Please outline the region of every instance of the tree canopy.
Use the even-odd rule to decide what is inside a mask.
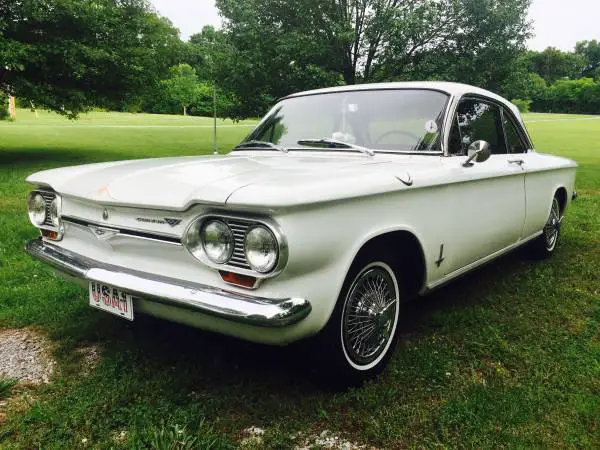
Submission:
[[[585,62],[582,73],[583,76],[595,78],[600,76],[600,42],[596,40],[592,40],[590,41],[585,41],[577,42],[575,49],[575,53],[581,56]]]
[[[184,42],[170,22],[156,13],[147,0],[0,0],[0,104],[3,92],[71,116],[94,106],[117,110],[213,115],[213,94],[216,90],[218,116],[237,118],[262,115],[278,98],[293,92],[332,85],[407,80],[445,80],[463,82],[486,88],[538,110],[567,109],[580,112],[595,112],[600,73],[600,43],[596,40],[580,41],[571,53],[550,47],[540,52],[525,49],[531,26],[527,19],[530,0],[246,0],[215,0],[225,23],[220,31],[208,25]]]
[[[0,90],[33,101],[38,105],[73,116],[91,106],[113,107],[133,99],[149,87],[156,86],[168,72],[168,68],[178,61],[182,45],[177,31],[168,20],[157,15],[146,0],[22,0],[0,2]]]
[[[246,86],[269,86],[269,91],[278,96],[288,94],[300,85],[304,88],[326,84],[438,78],[467,81],[488,87],[497,87],[510,71],[510,65],[524,47],[524,41],[529,35],[529,25],[526,19],[529,0],[440,0],[436,1],[364,0],[307,0],[300,2],[277,0],[217,0],[217,5],[226,20],[225,29],[241,60],[247,61],[246,83],[237,83],[242,98],[254,96],[255,92],[244,93]]]
[[[560,79],[567,78],[575,78],[581,75],[585,65],[585,57],[577,53],[565,52],[553,47],[549,47],[541,52],[529,52],[527,56],[529,60],[529,69],[533,72],[539,74],[549,85]]]

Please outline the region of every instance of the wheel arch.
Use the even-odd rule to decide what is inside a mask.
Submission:
[[[402,274],[402,279],[405,291],[409,298],[415,297],[423,290],[427,277],[427,271],[425,253],[420,239],[413,229],[405,228],[397,228],[395,229],[382,230],[367,237],[356,249],[345,273],[345,281],[356,263],[368,254],[374,252],[386,253],[396,257],[392,268],[398,273]],[[345,286],[341,286],[340,293]]]
[[[564,213],[566,208],[568,204],[568,195],[566,187],[562,186],[558,186],[555,190],[554,196],[558,198],[561,214]]]

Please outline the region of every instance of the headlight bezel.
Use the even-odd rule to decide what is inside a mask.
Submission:
[[[53,227],[55,227],[57,230],[60,229],[62,223],[61,212],[61,201],[60,197],[56,196],[50,203],[48,210],[47,216],[48,216]]]
[[[213,269],[220,271],[227,271],[243,275],[254,277],[258,280],[274,277],[284,269],[288,260],[288,247],[287,240],[279,224],[270,217],[224,213],[217,211],[212,211],[201,215],[192,220],[186,229],[181,240],[184,247],[191,256]],[[239,256],[240,247],[235,247],[235,242],[240,242],[240,230],[233,228],[232,222],[246,224],[246,230],[241,237],[241,252],[245,253],[243,246],[248,231],[258,225],[265,227],[274,237],[278,247],[277,257],[274,267],[266,272],[260,272],[252,269],[248,263],[248,268],[230,264],[233,258]],[[198,248],[199,232],[205,223],[212,220],[222,221],[231,228],[234,234],[234,253],[226,263],[219,264],[211,261],[205,252],[202,243]],[[196,248],[191,248],[192,244],[196,244]],[[195,231],[198,235],[194,236]],[[258,283],[254,288],[258,287]]]
[[[50,189],[39,188],[29,192],[27,201],[28,213],[31,224],[40,230],[43,237],[56,241],[62,240],[64,233],[64,224],[62,220],[62,197],[57,193]],[[36,196],[40,196],[43,200],[44,204],[44,220],[40,223],[34,220],[30,208],[31,199]],[[55,205],[55,217],[52,216],[52,205]]]

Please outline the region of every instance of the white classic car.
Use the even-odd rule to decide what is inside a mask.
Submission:
[[[356,382],[381,371],[394,350],[402,302],[427,292],[525,243],[536,257],[548,257],[555,249],[564,212],[574,196],[575,162],[535,151],[516,106],[493,93],[467,85],[437,82],[417,82],[344,86],[293,94],[278,102],[246,139],[228,155],[209,157],[182,157],[101,163],[37,172],[26,179],[37,187],[28,197],[29,217],[42,236],[26,244],[27,252],[89,289],[89,305],[132,320],[138,312],[261,343],[283,345],[315,335],[316,349],[338,378]]]

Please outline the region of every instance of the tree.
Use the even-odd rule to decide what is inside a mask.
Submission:
[[[530,52],[530,71],[538,73],[549,85],[561,79],[575,79],[580,77],[585,65],[585,58],[578,54],[568,52],[564,52],[554,47],[549,47],[541,52]]]
[[[213,26],[205,25],[201,32],[190,36],[186,46],[186,61],[195,69],[199,79],[203,81],[213,82],[216,76],[217,66],[222,66],[231,55],[230,43],[227,35],[222,30],[216,30]]]
[[[542,97],[546,91],[547,85],[546,81],[538,74],[530,71],[529,67],[531,62],[531,55],[535,52],[523,52],[512,65],[512,72],[504,81],[500,90],[501,95],[509,99],[534,100]]]
[[[187,108],[199,98],[199,81],[195,71],[189,64],[180,64],[170,68],[170,77],[162,82],[167,96],[183,108],[183,116],[187,115]]]
[[[165,19],[158,16],[146,0],[22,0],[0,2],[0,90],[34,102],[38,106],[48,108],[73,117],[90,106],[116,107],[124,102],[134,101],[147,89],[158,84],[166,75],[169,67],[177,62],[181,49],[178,31]]]
[[[579,55],[585,59],[585,66],[582,73],[583,77],[600,77],[600,42],[596,40],[592,40],[590,41],[585,41],[577,42],[575,49],[575,53]]]
[[[280,0],[217,0],[217,5],[226,21],[225,26],[236,49],[257,66],[247,75],[263,79],[266,73],[287,81],[295,80],[289,67],[292,60],[303,72],[306,67],[318,68],[312,84],[335,79],[340,75],[347,84],[394,79],[435,78],[473,75],[469,79],[488,81],[495,77],[478,75],[483,71],[487,73],[514,59],[529,35],[529,24],[526,19],[529,0],[351,0],[306,0],[299,2]],[[511,68],[505,67],[503,75]]]

